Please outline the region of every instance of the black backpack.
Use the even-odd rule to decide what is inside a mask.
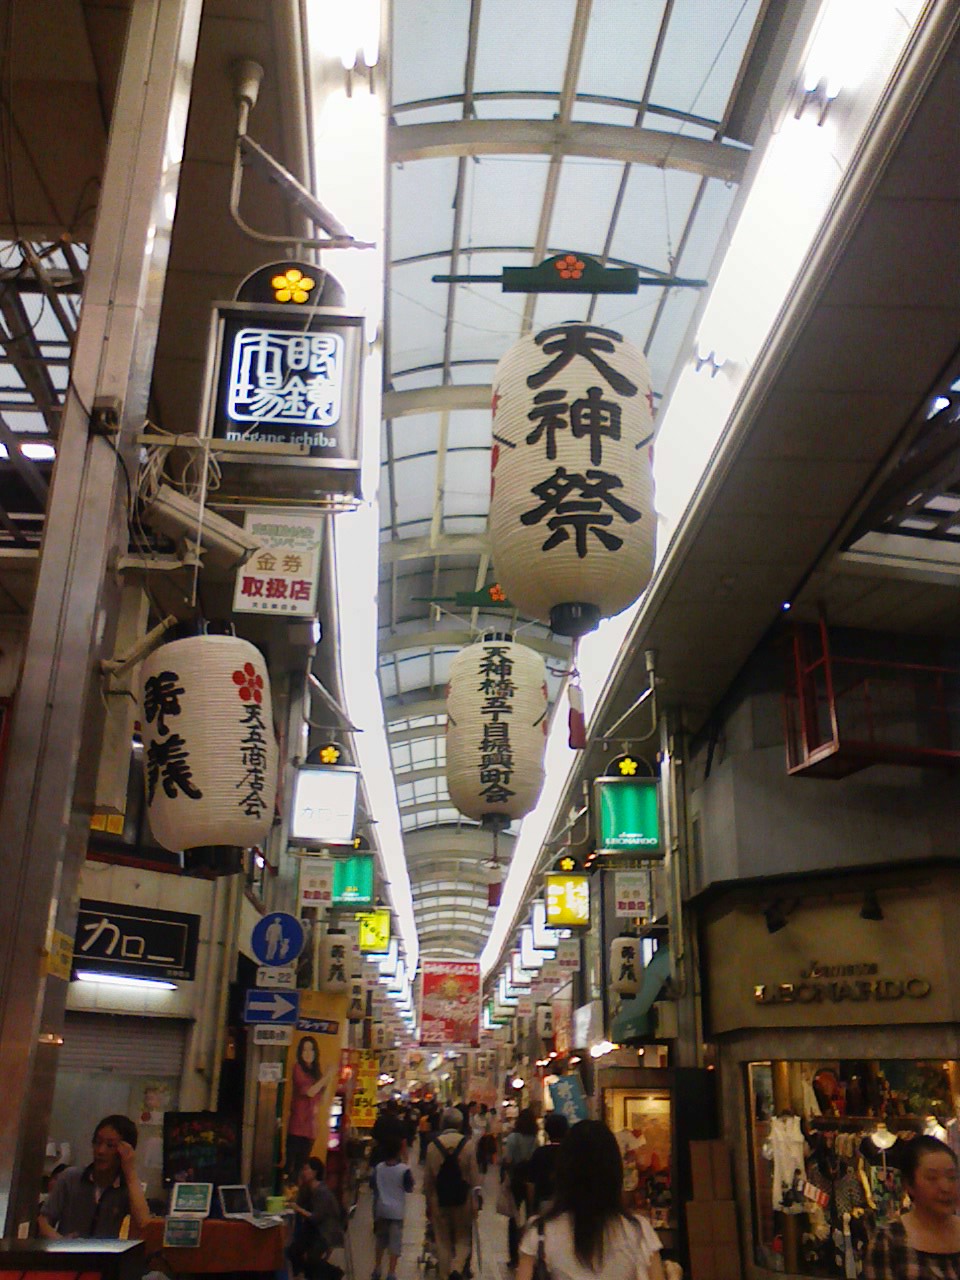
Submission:
[[[444,1208],[462,1206],[466,1203],[469,1192],[469,1187],[460,1166],[459,1157],[467,1141],[465,1135],[454,1149],[449,1149],[436,1137],[433,1141],[443,1155],[443,1161],[436,1177],[436,1192],[439,1205]]]

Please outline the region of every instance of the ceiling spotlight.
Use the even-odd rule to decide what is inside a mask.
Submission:
[[[884,919],[884,914],[879,904],[875,890],[870,889],[866,891],[862,906],[859,913],[860,918],[869,921],[880,921]]]
[[[761,909],[765,919],[768,932],[772,934],[781,930],[787,925],[788,914],[781,899],[776,899]]]

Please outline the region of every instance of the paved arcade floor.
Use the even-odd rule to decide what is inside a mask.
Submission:
[[[479,1232],[482,1267],[474,1259],[474,1280],[508,1280],[512,1273],[507,1266],[507,1220],[495,1212],[499,1172],[495,1165],[486,1174],[484,1180],[484,1205],[479,1217]],[[419,1264],[425,1229],[425,1203],[422,1191],[422,1168],[414,1162],[412,1166],[416,1186],[414,1192],[407,1196],[402,1251],[397,1271],[397,1280],[436,1280],[436,1271],[423,1271]],[[366,1187],[361,1194],[358,1208],[349,1231],[349,1249],[346,1262],[348,1273],[346,1280],[370,1280],[375,1256],[372,1217],[372,1196]],[[353,1275],[349,1274],[352,1259]]]

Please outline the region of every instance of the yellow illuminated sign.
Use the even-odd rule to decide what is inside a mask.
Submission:
[[[546,875],[546,920],[549,927],[576,927],[589,925],[590,906],[589,889],[589,877],[581,873],[563,874],[558,873]]]
[[[359,948],[361,952],[369,952],[378,953],[387,951],[390,941],[390,910],[377,910],[371,912],[358,914],[357,919],[359,923]]]

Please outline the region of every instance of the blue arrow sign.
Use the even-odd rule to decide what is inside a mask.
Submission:
[[[244,1012],[244,1023],[252,1024],[295,1025],[298,1017],[300,1000],[300,992],[286,992],[274,990],[247,989]]]
[[[256,958],[261,964],[278,966],[288,964],[297,959],[303,949],[305,937],[302,925],[295,916],[284,912],[271,912],[261,918],[251,932],[251,947]]]

